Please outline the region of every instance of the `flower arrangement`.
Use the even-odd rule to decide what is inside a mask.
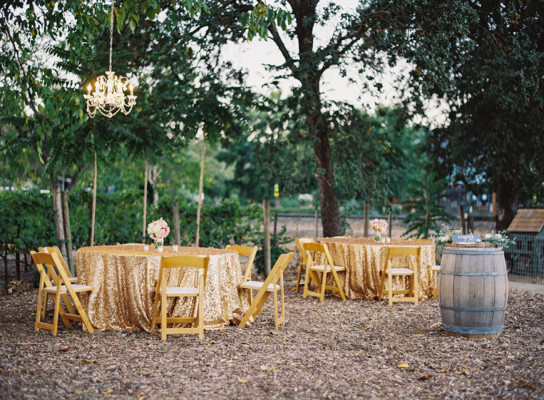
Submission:
[[[485,234],[482,240],[485,242],[491,243],[497,247],[501,247],[505,249],[509,248],[511,245],[515,244],[515,241],[507,236],[506,231],[500,231],[496,233],[491,233]]]
[[[384,235],[386,232],[388,227],[388,223],[384,220],[379,219],[375,219],[370,222],[370,228],[375,231],[375,236],[374,240],[377,241],[381,241],[381,235]]]
[[[160,219],[153,222],[149,224],[147,228],[147,232],[152,239],[154,240],[158,240],[163,239],[167,237],[170,231],[170,229],[165,221],[161,218]]]
[[[516,242],[508,237],[506,231],[500,231],[496,233],[488,233],[482,236],[482,242],[490,243],[496,247],[500,247],[506,249]],[[452,236],[445,230],[441,230],[437,235],[433,237],[435,244],[440,245],[446,244],[452,242]]]

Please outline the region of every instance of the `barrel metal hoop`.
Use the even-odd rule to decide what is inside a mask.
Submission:
[[[453,333],[473,335],[490,334],[494,334],[501,333],[504,327],[503,325],[499,326],[487,327],[473,327],[457,326],[453,325],[443,324],[443,327],[445,331]]]
[[[506,311],[507,307],[506,306],[502,307],[481,308],[473,307],[456,307],[452,306],[440,305],[440,309],[449,310],[459,311],[476,312],[485,312],[502,311]]]
[[[439,275],[444,275],[465,276],[506,276],[508,272],[504,271],[485,272],[459,271],[445,271],[441,270]]]
[[[465,248],[447,247],[443,249],[443,254],[466,255],[503,255],[504,251],[500,249],[496,248]]]

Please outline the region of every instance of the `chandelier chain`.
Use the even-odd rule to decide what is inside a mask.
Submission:
[[[110,17],[110,37],[109,66],[109,70],[112,71],[112,53],[113,33],[113,19],[114,5],[114,1],[112,0],[111,6]]]

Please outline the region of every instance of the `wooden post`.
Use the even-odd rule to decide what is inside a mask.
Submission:
[[[61,192],[62,202],[62,208],[64,225],[66,248],[67,257],[66,259],[71,273],[74,277],[76,274],[75,269],[75,265],[73,257],[72,246],[71,230],[69,212],[68,192],[66,191]]]
[[[94,245],[94,240],[96,209],[97,184],[97,152],[95,147],[94,154],[94,168],[93,191],[93,195],[91,213],[91,230],[90,234],[89,243],[91,247]]]
[[[365,202],[364,205],[364,237],[368,237],[369,233],[369,207],[367,202]]]
[[[492,195],[492,216],[495,217],[497,216],[497,199],[496,192],[493,192]]]
[[[144,166],[144,191],[143,212],[143,216],[142,237],[142,243],[145,243],[146,233],[146,224],[147,202],[147,194],[148,172],[148,165],[147,154],[145,159]]]
[[[464,208],[462,204],[459,205],[460,221],[462,230],[462,234],[466,234],[467,233],[465,223],[464,212]]]
[[[18,251],[17,250],[15,254],[16,258],[16,280],[19,281],[21,280],[20,261],[20,254],[22,254]]]
[[[66,259],[65,241],[64,227],[62,211],[61,189],[59,186],[54,186],[53,190],[54,214],[57,237],[57,244],[61,252],[62,256]]]
[[[390,208],[388,216],[388,237],[391,238],[392,238],[392,211]]]
[[[179,210],[179,204],[176,200],[173,204],[173,216],[174,226],[175,244],[180,245],[180,231]]]
[[[205,140],[206,128],[204,124],[203,131],[203,138],[201,154],[200,176],[199,187],[198,201],[197,214],[197,227],[195,244],[197,248],[199,245],[199,237],[200,223],[202,203],[203,187],[204,174],[205,158]]]
[[[276,211],[274,215],[274,233],[273,233],[275,237],[277,234],[277,224],[278,216],[278,212]]]
[[[270,207],[268,199],[263,199],[263,235],[264,241],[263,245],[264,261],[264,268],[266,276],[270,273],[271,265],[271,260],[270,237]]]
[[[316,208],[315,213],[315,217],[314,215],[315,223],[315,233],[314,242],[317,242],[318,232],[318,225],[319,227],[318,220],[318,211]]]

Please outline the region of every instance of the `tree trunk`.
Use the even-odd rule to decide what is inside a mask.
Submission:
[[[205,159],[205,140],[206,128],[204,125],[203,132],[203,138],[201,156],[200,174],[199,187],[198,199],[197,214],[197,227],[195,244],[197,248],[199,246],[200,232],[200,228],[201,210],[202,206],[203,186],[204,173]]]
[[[96,219],[96,206],[97,184],[97,152],[95,147],[94,152],[94,166],[93,189],[93,195],[91,211],[91,229],[89,241],[89,245],[92,247],[94,244],[95,221]]]
[[[54,215],[55,217],[55,224],[57,236],[57,244],[61,252],[62,256],[66,259],[65,241],[64,227],[62,210],[61,189],[59,186],[55,186],[53,189]]]
[[[503,178],[500,178],[498,183],[497,192],[497,231],[506,230],[516,215],[517,207],[517,197],[518,199],[517,191],[512,182]]]
[[[174,234],[175,240],[174,240],[176,245],[180,245],[180,231],[179,210],[179,204],[176,200],[173,204],[173,212]]]
[[[77,275],[76,274],[75,269],[75,264],[73,258],[72,245],[71,230],[69,214],[68,193],[66,190],[61,193],[62,201],[62,206],[64,226],[66,242],[67,262],[70,271],[73,276]]]
[[[270,208],[268,199],[263,199],[263,242],[264,266],[264,270],[266,275],[270,274],[271,266],[271,259],[270,236],[270,226],[269,228],[270,220]]]
[[[146,155],[144,166],[144,190],[143,211],[143,216],[142,237],[142,242],[145,243],[146,231],[146,224],[147,202],[147,194],[148,172],[148,164],[147,157]]]
[[[306,118],[307,123],[310,133],[318,139],[314,145],[314,152],[316,159],[316,174],[319,189],[323,231],[323,236],[328,237],[339,236],[343,234],[343,230],[341,222],[337,195],[334,178],[332,155],[329,139],[329,129],[320,110],[321,106],[319,90],[319,81],[307,84],[306,95],[308,102]]]

